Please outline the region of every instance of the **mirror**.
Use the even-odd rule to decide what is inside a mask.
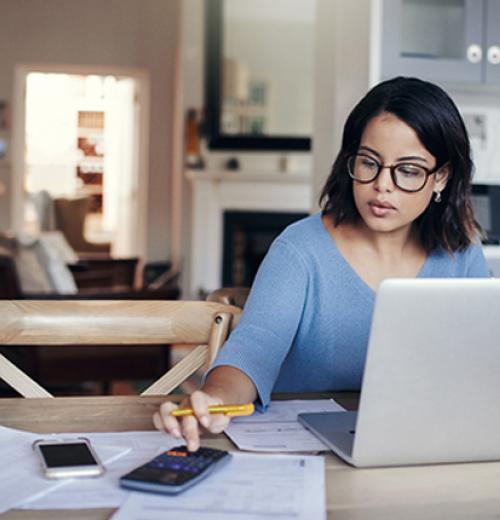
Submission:
[[[207,5],[205,93],[206,123],[209,149],[310,150],[313,116],[313,54],[315,2],[310,0],[210,0]]]

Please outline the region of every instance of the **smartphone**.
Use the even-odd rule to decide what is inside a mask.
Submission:
[[[160,454],[145,464],[128,473],[120,478],[120,486],[128,489],[172,495],[178,494],[205,478],[215,470],[230,461],[232,456],[226,451],[201,447],[195,452],[189,452],[185,446],[178,446]]]
[[[36,440],[33,444],[33,448],[39,457],[45,477],[50,478],[89,477],[93,477],[101,475],[105,472],[105,469],[91,445],[89,440],[85,438],[76,438],[74,439],[62,439],[58,440],[50,439],[42,439]]]

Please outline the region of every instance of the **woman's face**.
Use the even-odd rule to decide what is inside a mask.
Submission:
[[[446,185],[447,173],[445,168],[429,176],[423,190],[411,193],[403,191],[394,184],[389,168],[384,168],[373,182],[362,184],[353,179],[353,194],[357,209],[365,225],[373,231],[389,233],[401,231],[409,231],[412,224],[425,210],[430,203],[435,191],[442,191]],[[386,166],[407,162],[419,165],[433,171],[437,161],[423,145],[412,128],[391,113],[383,112],[369,121],[362,135],[358,152],[367,156]]]

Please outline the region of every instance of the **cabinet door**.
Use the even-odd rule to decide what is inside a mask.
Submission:
[[[477,83],[482,81],[482,27],[484,4],[483,0],[383,0],[382,19],[382,77],[387,78],[399,75],[410,75],[433,81],[451,81]]]
[[[485,58],[485,79],[487,83],[496,84],[500,84],[500,0],[488,0],[486,4],[486,29],[485,46],[484,51],[486,55]]]

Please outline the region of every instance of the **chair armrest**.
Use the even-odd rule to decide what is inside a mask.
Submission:
[[[175,286],[180,276],[181,272],[176,266],[172,266],[169,268],[155,279],[147,284],[146,288],[151,290],[156,291],[168,288]]]

